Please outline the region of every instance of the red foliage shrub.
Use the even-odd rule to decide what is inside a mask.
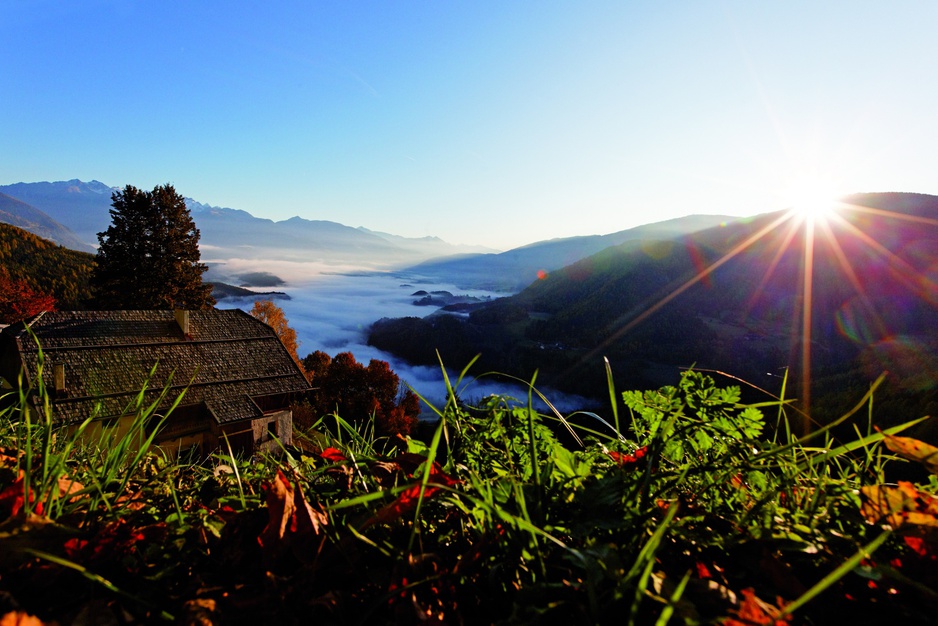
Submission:
[[[352,354],[347,352],[341,353],[331,358],[320,350],[307,356],[303,362],[314,390],[311,403],[315,413],[319,415],[334,413],[351,422],[362,421],[374,417],[376,430],[381,436],[408,435],[416,425],[419,412],[419,399],[409,390],[403,389],[399,378],[385,361],[372,359],[367,367],[357,362]]]
[[[12,278],[4,268],[0,268],[0,323],[11,324],[27,319],[45,310],[55,310],[56,300],[50,295],[36,291],[25,280]]]

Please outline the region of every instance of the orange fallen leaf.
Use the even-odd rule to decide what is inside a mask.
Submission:
[[[905,525],[938,528],[938,498],[928,493],[917,490],[911,482],[900,481],[896,487],[877,485],[865,486],[861,488],[861,514],[871,523],[883,522],[896,529]]]
[[[295,488],[290,482],[279,468],[276,477],[265,486],[270,521],[258,537],[258,542],[265,551],[267,558],[272,560],[291,547],[295,555],[302,560],[306,560],[314,537],[325,538],[321,531],[328,521],[326,514],[321,510],[314,509],[307,501],[298,481]]]
[[[883,432],[885,446],[890,450],[909,460],[920,463],[930,472],[934,474],[938,474],[938,448],[914,438],[895,436]]]
[[[258,538],[260,545],[265,548],[274,545],[285,537],[290,522],[295,512],[295,507],[292,487],[282,472],[278,469],[276,477],[264,486],[269,515],[269,522]]]
[[[44,623],[39,619],[24,612],[9,612],[0,617],[0,626],[44,626]]]
[[[732,611],[739,619],[727,618],[722,621],[723,626],[750,626],[754,625],[775,626],[784,626],[792,619],[791,615],[781,615],[781,609],[783,602],[781,598],[776,599],[778,606],[771,605],[757,597],[753,588],[748,588],[741,591],[743,598],[738,607]]]
[[[84,489],[84,485],[72,479],[65,474],[62,474],[58,480],[59,497],[70,496]]]
[[[325,513],[321,510],[315,510],[308,502],[303,492],[299,482],[297,482],[294,498],[294,518],[291,522],[291,531],[298,533],[302,535],[306,534],[319,535],[323,526],[327,524],[328,519]]]

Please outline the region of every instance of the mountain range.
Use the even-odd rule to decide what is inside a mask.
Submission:
[[[324,220],[312,220],[296,217],[281,221],[259,218],[244,210],[219,207],[186,198],[187,205],[199,230],[203,261],[209,262],[216,280],[219,266],[212,262],[233,258],[261,261],[317,262],[342,268],[353,267],[376,270],[403,269],[432,281],[452,282],[459,288],[515,292],[530,284],[541,273],[553,271],[607,247],[631,240],[680,236],[732,220],[728,216],[696,215],[642,226],[610,234],[563,238],[540,242],[502,253],[480,246],[453,245],[435,237],[410,238]],[[111,194],[118,189],[95,180],[87,182],[74,179],[69,181],[22,183],[0,186],[0,221],[12,224],[74,250],[93,251],[97,242],[97,233],[105,231],[110,223]]]
[[[582,236],[554,239],[535,243],[500,253],[480,254],[431,259],[408,269],[412,272],[436,281],[450,281],[462,289],[482,289],[499,292],[513,292],[521,290],[548,273],[571,264],[602,250],[628,241],[670,239],[734,221],[739,218],[722,215],[691,215],[644,225],[605,235]]]
[[[309,220],[298,217],[277,221],[256,217],[246,211],[213,206],[186,197],[187,205],[200,232],[204,260],[229,257],[298,261],[312,261],[340,265],[354,264],[375,269],[398,268],[437,256],[464,253],[491,252],[488,247],[451,245],[437,238],[407,238],[348,226],[327,220]],[[87,182],[74,179],[67,181],[10,184],[0,187],[0,221],[7,222],[71,248],[88,251],[97,243],[97,233],[105,231],[110,223],[111,194],[118,189],[95,180]]]
[[[0,192],[0,222],[15,226],[70,249],[87,252],[94,252],[94,248],[84,242],[70,229],[52,218],[47,214],[24,202],[6,194]]]

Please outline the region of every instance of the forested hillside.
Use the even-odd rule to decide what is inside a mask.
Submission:
[[[0,268],[5,269],[12,278],[24,280],[35,290],[52,295],[56,300],[59,309],[82,308],[90,299],[89,280],[94,264],[94,255],[69,249],[55,244],[9,224],[0,223]]]
[[[862,390],[881,372],[891,372],[886,389],[894,394],[896,418],[906,409],[934,411],[938,376],[938,287],[933,276],[938,246],[938,198],[914,194],[867,194],[853,197],[837,216],[810,226],[814,245],[808,247],[807,222],[780,212],[664,242],[626,242],[559,270],[515,296],[475,308],[466,319],[437,317],[383,320],[373,326],[370,343],[416,363],[435,364],[437,348],[448,365],[461,368],[474,354],[481,353],[480,368],[530,378],[537,370],[540,383],[601,399],[605,397],[603,357],[608,357],[621,387],[654,388],[675,379],[679,367],[695,366],[723,370],[764,388],[778,389],[786,370],[793,375],[788,387],[801,397],[812,397],[818,410]],[[812,383],[810,390],[797,388],[806,369]]]

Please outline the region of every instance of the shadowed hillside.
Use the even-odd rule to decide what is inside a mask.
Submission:
[[[828,378],[839,375],[838,394],[854,393],[883,371],[889,371],[891,389],[926,404],[934,399],[938,368],[938,287],[935,273],[938,251],[938,198],[913,194],[864,194],[850,197],[834,216],[812,223],[790,213],[772,213],[676,239],[623,243],[554,272],[515,296],[475,308],[467,318],[384,320],[374,325],[370,343],[417,363],[435,363],[437,346],[446,362],[456,367],[481,352],[480,368],[501,371],[529,379],[537,369],[540,382],[597,398],[605,397],[602,357],[609,358],[621,386],[653,388],[673,380],[680,366],[716,367],[765,388],[778,389],[786,368],[793,374],[788,388],[804,399],[807,394],[798,386],[805,372],[814,382],[815,409],[826,403]],[[413,341],[423,335],[431,341]]]

